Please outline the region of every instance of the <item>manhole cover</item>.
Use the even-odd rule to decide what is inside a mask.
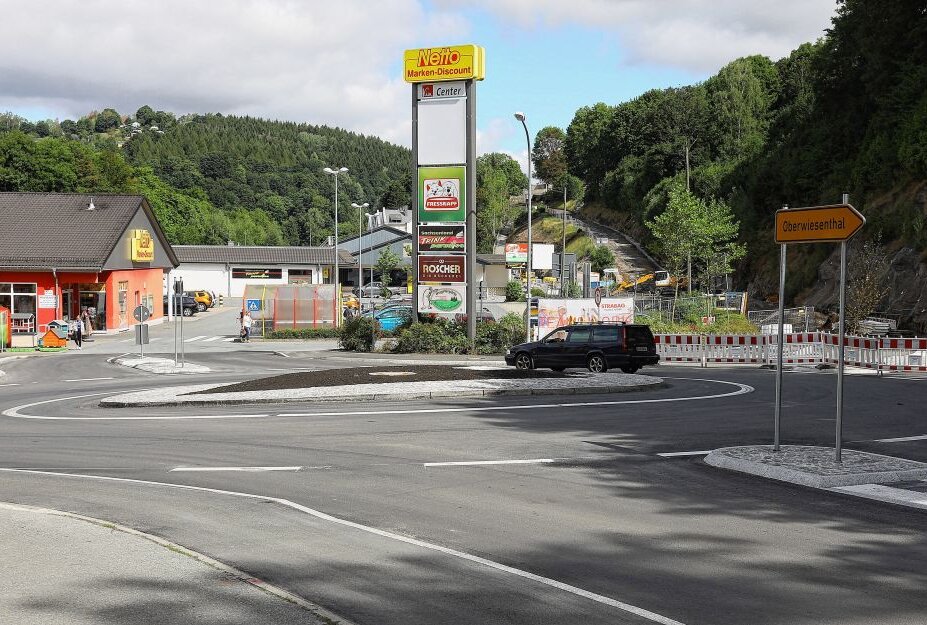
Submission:
[[[376,372],[370,372],[369,375],[374,376],[400,377],[405,376],[413,376],[417,374],[413,372],[387,371],[380,371]]]

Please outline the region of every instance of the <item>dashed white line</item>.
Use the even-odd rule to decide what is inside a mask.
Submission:
[[[907,442],[914,441],[927,440],[927,435],[916,435],[918,436],[900,437],[894,438],[876,439],[872,442],[892,443],[899,442]]]
[[[186,343],[190,343],[196,341],[200,339],[206,338],[207,335],[202,335],[198,336],[195,336],[184,340],[183,342]]]
[[[176,467],[170,470],[170,472],[264,472],[279,471],[296,472],[304,467],[298,466],[254,466],[252,467]]]
[[[657,455],[664,458],[677,457],[693,456],[706,455],[712,452],[709,450],[703,450],[701,451],[690,451],[670,452],[658,453]]]
[[[17,383],[9,383],[5,384],[0,384],[0,387],[19,386],[21,384]]]
[[[97,377],[95,378],[69,379],[61,380],[64,382],[74,382],[91,381],[112,380],[116,378],[110,377]]]
[[[547,577],[542,576],[465,552],[394,533],[333,516],[286,499],[254,494],[195,486],[117,477],[0,468],[1,472],[7,472],[46,475],[76,479],[84,479],[154,486],[209,493],[272,502],[322,520],[392,540],[408,544],[456,558],[539,583],[601,604],[607,605],[662,625],[685,625],[680,622],[654,612]]]
[[[225,337],[221,335],[219,336],[215,336],[207,338],[202,341],[202,343],[212,342],[220,340],[227,337]]]
[[[555,462],[555,459],[519,459],[515,460],[495,460],[473,461],[441,462],[423,463],[423,467],[461,466],[497,465],[532,464],[550,463]]]

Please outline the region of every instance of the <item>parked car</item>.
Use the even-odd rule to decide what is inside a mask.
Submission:
[[[367,298],[380,297],[383,289],[383,284],[379,281],[372,281],[362,287],[355,287],[352,292],[359,297]]]
[[[377,321],[379,328],[385,331],[392,331],[405,324],[411,321],[413,317],[413,310],[411,306],[397,306],[399,305],[377,310],[374,312],[369,311],[364,313],[364,316],[372,316]]]
[[[611,368],[617,368],[626,373],[634,373],[643,366],[658,364],[659,360],[653,335],[648,325],[611,323],[588,323],[559,327],[539,341],[516,345],[509,349],[505,357],[506,363],[519,369],[530,369],[548,367],[555,371],[562,371],[567,368],[587,367],[591,372],[604,372]]]
[[[181,315],[188,317],[198,312],[198,302],[192,297],[185,295],[182,297],[178,295],[175,295],[175,311],[180,310],[182,311]],[[168,297],[166,294],[163,298],[164,308],[164,313],[167,314],[169,305]]]
[[[203,312],[213,306],[214,301],[208,291],[185,291],[184,296],[192,297],[197,303],[197,312]]]

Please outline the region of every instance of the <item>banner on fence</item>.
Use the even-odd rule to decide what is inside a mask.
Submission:
[[[595,300],[591,298],[585,299],[552,299],[540,298],[538,302],[538,325],[541,336],[549,331],[561,326],[575,323],[606,322],[615,322],[634,323],[634,302],[633,297],[623,297],[621,298],[602,298],[600,306],[596,306]]]

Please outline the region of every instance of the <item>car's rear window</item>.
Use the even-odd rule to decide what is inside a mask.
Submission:
[[[643,325],[638,326],[626,326],[625,329],[628,347],[643,346],[650,347],[654,345],[654,340],[649,326]]]
[[[619,326],[610,325],[604,325],[594,327],[594,342],[602,344],[606,343],[614,345],[619,343]]]

